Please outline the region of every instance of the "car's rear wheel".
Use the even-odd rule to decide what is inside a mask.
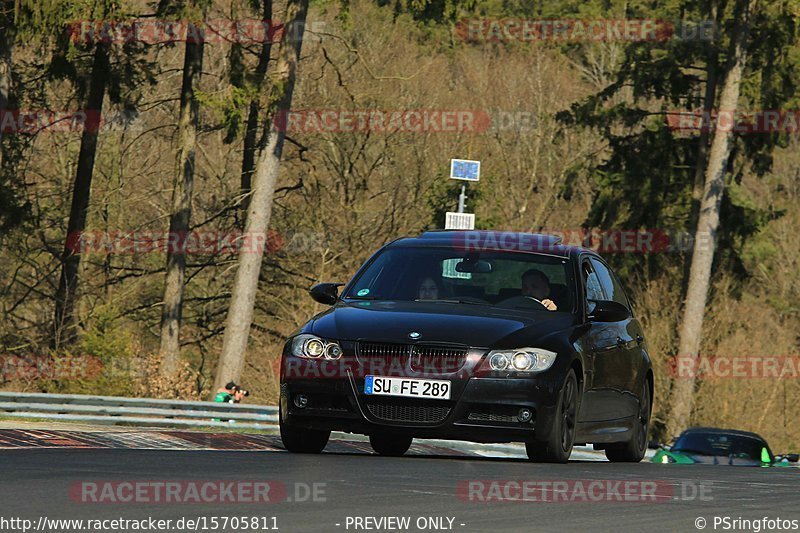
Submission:
[[[637,419],[631,439],[627,442],[608,444],[604,453],[610,462],[640,462],[644,457],[647,447],[647,438],[649,427],[651,408],[651,398],[649,384],[647,380],[645,380],[640,398],[639,410]]]
[[[282,414],[279,414],[280,435],[284,446],[289,452],[296,453],[318,454],[326,447],[331,431],[316,430],[294,427],[283,422]]]
[[[526,449],[529,459],[536,462],[559,463],[567,462],[571,454],[574,443],[576,422],[580,397],[577,380],[574,370],[570,369],[560,393],[558,406],[550,434],[546,440],[526,443]]]
[[[382,434],[374,434],[369,436],[371,446],[377,454],[387,456],[401,456],[407,452],[414,438],[401,436]]]

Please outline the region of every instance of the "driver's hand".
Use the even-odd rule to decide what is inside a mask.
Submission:
[[[543,299],[545,300],[541,300],[541,304],[547,309],[550,311],[556,311],[557,307],[555,303],[550,299]]]

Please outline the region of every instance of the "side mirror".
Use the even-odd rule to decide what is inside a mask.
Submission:
[[[334,305],[338,299],[338,287],[344,284],[341,283],[320,283],[309,289],[309,293],[314,300],[325,305]]]
[[[594,308],[590,313],[588,319],[599,322],[615,322],[624,320],[630,318],[631,314],[627,307],[615,301],[603,300],[589,300],[595,304]]]
[[[799,459],[800,461],[800,454],[794,453],[790,453],[774,457],[776,461],[780,461],[784,460],[788,462],[798,462]]]

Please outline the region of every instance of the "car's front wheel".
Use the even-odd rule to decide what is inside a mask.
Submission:
[[[526,449],[529,459],[536,462],[559,463],[567,462],[573,449],[578,409],[580,398],[577,379],[572,368],[568,373],[561,391],[554,421],[552,425],[552,429],[546,440],[526,443]]]
[[[651,398],[649,385],[646,379],[640,398],[639,412],[631,439],[627,442],[608,444],[604,453],[610,462],[640,462],[644,457],[647,447],[647,439],[651,410]]]
[[[377,454],[387,456],[401,456],[407,452],[412,442],[412,437],[408,437],[380,434],[374,434],[369,437],[371,446]]]
[[[294,427],[285,423],[281,414],[279,414],[279,422],[281,439],[286,450],[293,453],[319,454],[326,446],[330,436],[331,431],[316,430]]]

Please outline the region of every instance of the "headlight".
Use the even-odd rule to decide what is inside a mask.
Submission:
[[[490,365],[493,370],[505,370],[508,366],[508,359],[504,354],[496,353],[490,357]]]
[[[512,358],[512,366],[515,370],[520,371],[525,371],[529,370],[535,366],[537,358],[535,354],[531,354],[527,352],[521,351],[515,353]]]
[[[539,348],[526,348],[511,350],[495,350],[490,352],[488,356],[489,366],[492,370],[497,371],[508,370],[522,372],[541,372],[550,368],[555,360],[557,353]]]
[[[342,351],[338,344],[334,343],[329,343],[325,350],[325,357],[329,359],[337,359],[342,356]]]
[[[302,349],[302,353],[310,357],[317,358],[321,356],[325,350],[325,345],[320,339],[313,338],[306,341],[305,342]]]
[[[292,354],[298,357],[318,359],[324,355],[325,359],[339,359],[342,354],[341,348],[336,342],[324,340],[313,335],[303,334],[294,338],[292,345]]]

